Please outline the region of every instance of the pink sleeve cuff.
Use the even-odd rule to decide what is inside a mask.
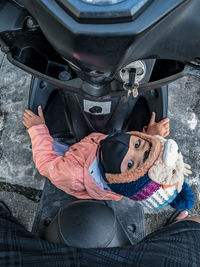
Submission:
[[[49,136],[49,131],[46,125],[44,124],[39,124],[41,125],[32,126],[32,127],[28,129],[28,132],[31,138],[33,138],[35,136],[43,134],[48,134]]]

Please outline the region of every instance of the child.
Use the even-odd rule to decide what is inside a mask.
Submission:
[[[190,166],[184,163],[181,154],[175,141],[171,139],[167,140],[163,138],[169,134],[169,118],[164,119],[157,123],[155,121],[155,113],[153,113],[148,127],[142,132],[116,133],[110,136],[99,133],[93,133],[83,139],[79,142],[71,146],[63,156],[57,156],[53,147],[54,142],[47,129],[41,107],[39,105],[38,110],[38,116],[28,109],[24,111],[23,123],[27,128],[32,142],[33,158],[36,165],[41,175],[48,177],[53,184],[60,189],[78,198],[85,199],[114,200],[119,200],[124,196],[128,197],[133,200],[138,201],[144,206],[153,209],[157,209],[170,203],[175,208],[186,208],[190,209],[194,204],[192,191],[184,181],[184,174],[187,175],[191,173]]]

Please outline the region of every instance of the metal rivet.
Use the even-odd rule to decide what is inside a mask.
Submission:
[[[28,17],[27,21],[26,22],[28,28],[32,28],[36,26],[35,25],[34,21],[32,17]]]
[[[45,218],[44,221],[44,225],[46,226],[50,225],[51,221],[51,218]]]
[[[137,71],[137,75],[143,75],[144,71],[142,68],[138,68]]]
[[[58,76],[59,80],[63,81],[67,81],[71,79],[71,74],[70,73],[66,71],[61,71],[63,72],[60,72]]]
[[[121,72],[124,73],[127,71],[124,69],[122,69]]]
[[[135,232],[136,228],[137,227],[133,224],[131,224],[127,226],[127,230],[130,232]]]
[[[40,89],[44,89],[47,85],[48,84],[44,81],[41,81],[39,85]]]
[[[159,94],[157,90],[155,89],[154,89],[150,91],[152,96],[156,98],[160,97],[159,96]]]
[[[8,46],[3,46],[2,45],[1,50],[3,53],[8,53],[10,49],[9,48]]]

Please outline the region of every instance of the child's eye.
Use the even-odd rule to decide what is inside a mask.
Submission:
[[[136,140],[135,147],[135,148],[139,148],[139,147],[141,143],[139,139],[137,142]]]
[[[134,164],[135,163],[131,160],[129,160],[127,167],[129,170]]]

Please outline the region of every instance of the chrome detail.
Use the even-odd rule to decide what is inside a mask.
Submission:
[[[136,70],[135,82],[139,83],[144,77],[146,73],[146,65],[144,61],[140,60],[132,62],[120,70],[119,74],[121,79],[124,83],[128,83],[129,81],[129,72],[131,68],[135,68]]]

